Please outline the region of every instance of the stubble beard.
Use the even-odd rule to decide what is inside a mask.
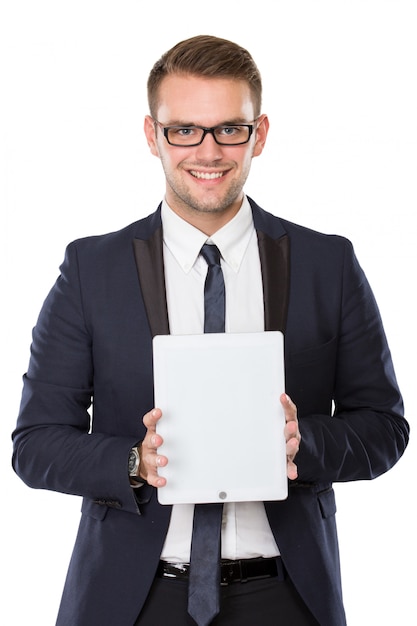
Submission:
[[[249,168],[240,175],[239,179],[233,179],[222,197],[219,197],[208,190],[206,196],[202,197],[197,197],[189,188],[185,182],[170,175],[162,159],[162,163],[167,183],[178,207],[187,212],[206,214],[220,214],[228,210],[242,195],[242,191],[249,172]]]
[[[242,190],[242,185],[236,182],[228,189],[226,195],[220,198],[211,197],[209,192],[205,198],[196,198],[187,188],[183,187],[178,188],[178,186],[174,187],[170,185],[176,201],[181,207],[187,211],[208,214],[219,214],[224,212],[237,201],[241,194]]]

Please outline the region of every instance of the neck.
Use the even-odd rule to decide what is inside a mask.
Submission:
[[[218,231],[226,224],[233,219],[238,212],[242,204],[243,198],[242,194],[235,202],[223,209],[197,209],[183,203],[173,202],[167,196],[166,201],[170,208],[181,218],[202,232],[209,237]]]

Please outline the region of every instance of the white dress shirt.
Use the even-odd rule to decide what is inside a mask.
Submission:
[[[257,238],[249,203],[246,196],[237,215],[210,238],[174,213],[164,201],[162,207],[164,264],[165,272],[168,314],[171,334],[202,334],[204,325],[204,284],[207,272],[207,263],[199,254],[203,243],[214,243],[219,249],[222,257],[221,262],[225,282],[226,302],[225,332],[256,332],[264,330],[264,314],[262,280]],[[222,558],[234,559],[277,556],[279,551],[271,531],[262,502],[224,503],[222,526]],[[173,505],[171,521],[161,556],[163,560],[174,562],[189,562],[192,530],[194,505]],[[254,471],[248,458],[248,471]]]

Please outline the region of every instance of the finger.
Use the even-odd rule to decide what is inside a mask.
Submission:
[[[164,467],[167,465],[168,461],[167,457],[166,457],[162,455],[155,455],[155,471],[157,471],[159,467]]]
[[[155,431],[156,425],[159,420],[162,416],[162,412],[159,408],[155,408],[145,414],[143,418],[143,422],[146,428]]]
[[[286,441],[294,437],[298,439],[300,438],[300,435],[297,421],[291,421],[286,423],[284,430],[285,437]]]
[[[295,480],[298,476],[298,469],[296,464],[294,460],[299,449],[299,440],[295,437],[293,437],[288,440],[286,444],[287,464],[287,475],[290,480]]]
[[[146,434],[141,445],[150,450],[154,450],[162,445],[163,441],[162,437],[156,433],[156,426],[159,420],[162,416],[162,412],[159,408],[154,408],[143,417],[143,422],[147,430]]]
[[[156,454],[157,450],[163,443],[163,438],[152,430],[148,430],[141,444],[141,451],[143,458],[149,454],[153,456]]]
[[[157,450],[163,443],[163,439],[156,431],[156,426],[159,420],[162,416],[162,412],[159,408],[155,408],[144,415],[143,422],[147,430],[146,434],[141,445],[141,452],[140,475],[151,485],[157,487],[165,486],[166,479],[158,475],[158,467],[164,467],[168,462],[168,458],[162,455],[158,455]]]
[[[287,442],[294,437],[298,442],[301,440],[301,436],[299,430],[296,405],[292,401],[290,397],[286,394],[282,394],[280,398],[281,403],[284,409],[285,416],[286,422],[284,430],[285,438]]]
[[[287,468],[287,475],[290,480],[295,480],[298,476],[298,469],[294,460],[299,449],[301,437],[298,425],[297,408],[291,399],[287,394],[284,393],[279,397],[284,410],[286,424],[284,429],[286,442]]]
[[[287,475],[290,480],[294,480],[297,479],[298,475],[298,471],[297,466],[292,460],[288,460],[287,463]]]
[[[166,478],[162,477],[157,474],[148,474],[147,483],[152,486],[158,488],[164,487],[166,484]]]
[[[158,468],[167,466],[168,461],[167,457],[161,455],[153,454],[148,456],[149,460],[148,465],[147,480],[148,484],[157,487],[163,487],[166,483],[166,479],[158,474]]]
[[[156,450],[145,449],[141,457],[140,474],[150,485],[157,486],[164,486],[166,479],[158,475],[158,469],[166,466],[168,462],[167,456],[159,455],[154,451]]]
[[[299,439],[296,437],[292,437],[286,441],[286,452],[287,458],[288,458],[292,460],[294,459],[299,450]]]
[[[157,471],[156,469],[149,469],[149,470],[146,475],[146,480],[149,485],[156,487],[162,487],[166,484],[166,480],[165,477],[160,476]]]
[[[293,421],[297,421],[297,410],[296,406],[291,399],[287,394],[283,393],[280,397],[280,401],[283,407],[285,416],[286,422]]]

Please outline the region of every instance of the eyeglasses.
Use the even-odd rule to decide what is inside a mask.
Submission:
[[[217,144],[227,146],[233,146],[245,144],[249,141],[254,129],[254,124],[257,120],[247,124],[225,124],[213,127],[193,126],[164,126],[158,121],[154,119],[154,123],[160,127],[168,143],[173,146],[180,147],[190,147],[200,145],[207,134],[211,134]]]

